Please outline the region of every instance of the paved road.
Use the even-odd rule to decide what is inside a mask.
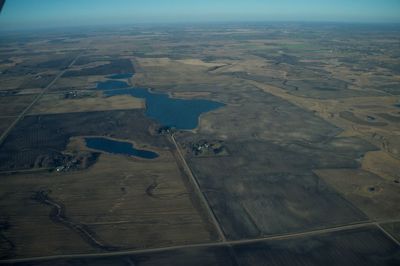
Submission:
[[[194,176],[183,155],[180,148],[175,139],[174,135],[172,133],[171,138],[171,139],[176,148],[177,151],[181,161],[190,179],[191,179],[191,183],[194,185],[195,191],[198,195],[203,204],[206,208],[209,214],[216,229],[220,239],[224,242],[226,241],[226,238],[220,225],[205,196],[201,190],[197,180]]]
[[[57,81],[69,68],[75,64],[76,60],[80,57],[83,52],[79,54],[78,54],[66,68],[61,72],[44,88],[42,92],[38,94],[38,95],[20,114],[7,129],[0,137],[0,147],[4,141],[11,131],[17,124],[20,120],[22,120],[25,115],[29,112],[33,105],[35,105],[40,99]]]
[[[281,240],[303,237],[307,237],[316,235],[329,233],[372,226],[376,226],[381,229],[379,224],[388,223],[400,222],[400,219],[398,220],[367,221],[353,224],[345,225],[322,229],[312,230],[305,232],[278,235],[260,238],[239,240],[220,242],[216,242],[197,244],[180,245],[161,248],[153,248],[147,249],[126,251],[102,253],[83,254],[65,255],[61,255],[16,259],[12,259],[0,261],[0,264],[7,264],[23,262],[30,262],[63,259],[81,259],[100,258],[120,256],[125,256],[136,255],[159,252],[171,251],[181,249],[194,248],[217,247],[229,246],[243,244],[250,244],[264,241]],[[394,242],[400,246],[399,241]]]
[[[166,247],[162,248],[154,248],[138,250],[132,250],[116,252],[99,253],[83,254],[63,255],[48,256],[5,260],[0,261],[0,264],[8,264],[22,262],[29,262],[62,259],[82,259],[99,258],[119,256],[126,256],[183,249],[192,248],[210,247],[227,246],[243,244],[248,244],[271,240],[282,240],[300,237],[304,237],[335,232],[372,226],[377,227],[395,243],[400,246],[400,243],[384,230],[380,224],[389,223],[400,222],[400,220],[385,220],[375,221],[371,220],[358,223],[339,226],[334,227],[303,232],[279,235],[250,239],[237,240],[231,241],[227,240],[222,230],[220,225],[200,188],[198,183],[187,163],[173,135],[172,134],[171,139],[176,148],[181,161],[190,179],[194,186],[195,190],[202,202],[206,207],[222,241],[223,242],[216,242],[197,244],[192,244]],[[29,111],[32,107],[54,84],[76,61],[81,54],[79,54],[71,63],[68,67],[60,73],[56,77],[34,100],[18,117],[8,129],[4,132],[0,138],[0,145],[15,126]]]

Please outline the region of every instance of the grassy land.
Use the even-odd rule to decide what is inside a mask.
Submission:
[[[132,86],[146,87],[179,98],[199,98],[223,102],[225,107],[201,115],[198,129],[173,133],[181,151],[228,240],[240,240],[280,234],[288,234],[357,223],[368,220],[388,221],[382,227],[398,239],[397,223],[388,220],[398,219],[400,157],[399,92],[400,73],[396,59],[400,54],[397,31],[367,31],[363,28],[342,31],[340,27],[304,27],[289,25],[250,26],[207,29],[192,28],[148,29],[138,27],[99,35],[97,30],[78,34],[25,35],[18,38],[8,36],[0,45],[0,104],[1,108],[0,129],[8,127],[10,116],[17,117],[62,69],[85,48],[82,55],[17,124],[0,148],[0,253],[3,259],[59,254],[98,253],[219,241],[212,224],[176,157],[176,149],[165,135],[157,135],[158,122],[145,116],[144,101],[128,96],[105,97],[95,86],[115,73],[134,73],[134,77],[122,80]],[[398,261],[398,246],[375,226],[367,229],[343,231],[314,237],[229,247],[186,249],[140,256],[109,258],[104,263],[150,265],[171,264],[171,258],[184,264],[202,265],[207,264],[235,265],[234,256],[239,257],[239,265],[252,265],[258,262],[325,265],[335,260],[345,265],[386,264]],[[99,136],[126,141],[161,154],[157,160],[144,160],[133,157],[97,153],[86,149],[83,136]],[[223,144],[223,153],[193,153],[193,143],[212,143]],[[65,172],[55,172],[57,166],[83,160],[81,166]],[[98,259],[79,261],[84,265],[100,265]],[[61,261],[67,266],[75,261]]]

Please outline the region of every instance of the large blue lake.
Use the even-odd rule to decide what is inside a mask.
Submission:
[[[86,144],[88,148],[104,151],[109,153],[126,155],[130,156],[134,156],[146,159],[154,159],[160,156],[156,153],[151,151],[135,149],[131,143],[127,142],[118,141],[100,137],[91,137],[89,138],[85,138]]]
[[[158,121],[162,125],[172,127],[183,130],[188,130],[196,128],[198,125],[199,118],[201,114],[223,107],[223,103],[207,100],[191,99],[193,100],[180,99],[172,98],[168,95],[163,93],[154,93],[144,88],[132,88],[128,89],[117,89],[104,91],[105,96],[124,95],[130,95],[139,98],[144,98],[146,101],[146,115]]]

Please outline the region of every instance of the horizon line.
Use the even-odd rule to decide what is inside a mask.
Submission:
[[[89,24],[85,23],[80,25],[49,25],[12,27],[8,28],[0,24],[0,32],[17,32],[38,31],[64,29],[94,28],[103,27],[111,28],[116,27],[132,27],[136,26],[140,27],[149,26],[175,26],[206,25],[213,24],[217,25],[230,24],[230,25],[237,24],[304,24],[319,24],[321,25],[326,24],[349,25],[367,25],[396,26],[400,26],[400,22],[380,21],[360,21],[332,20],[239,20],[211,20],[207,21],[187,21],[143,22],[115,23],[99,23]]]

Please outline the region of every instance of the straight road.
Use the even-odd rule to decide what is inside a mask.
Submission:
[[[400,222],[400,220],[388,220],[374,221],[367,221],[358,223],[327,228],[307,231],[305,232],[293,233],[280,235],[270,236],[259,238],[238,240],[197,244],[193,244],[174,246],[159,248],[154,248],[138,250],[125,251],[101,253],[65,255],[61,255],[37,257],[17,259],[12,259],[0,261],[0,264],[4,264],[21,263],[42,261],[62,259],[85,259],[102,258],[120,256],[126,256],[169,251],[192,248],[197,248],[220,247],[244,244],[251,244],[266,241],[281,240],[313,236],[323,234],[366,227],[376,226],[381,229],[380,224]],[[398,241],[394,242],[399,245]],[[392,237],[389,238],[393,240]]]
[[[81,53],[77,55],[67,67],[62,71],[44,88],[41,93],[40,92],[36,98],[21,112],[13,122],[7,129],[0,137],[0,146],[1,146],[6,138],[19,121],[21,121],[24,117],[30,110],[40,99],[57,81],[61,76],[65,74],[66,71],[75,64],[76,60],[81,56],[83,52],[81,52]]]
[[[179,146],[176,141],[174,136],[172,132],[171,137],[171,139],[176,148],[177,151],[184,168],[191,181],[191,182],[194,186],[195,191],[205,207],[210,216],[219,236],[219,237],[224,243],[226,240],[226,238],[220,225],[205,196],[201,190],[199,184],[197,180],[194,176],[183,155]]]

